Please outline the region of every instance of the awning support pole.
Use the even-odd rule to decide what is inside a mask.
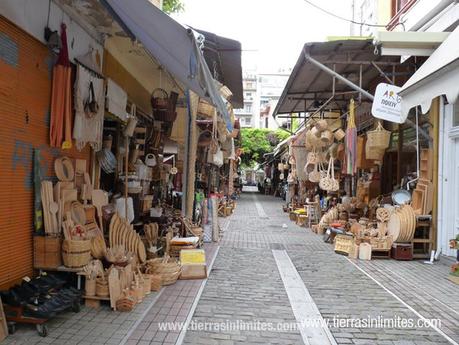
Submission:
[[[372,101],[374,100],[374,96],[349,80],[313,58],[309,55],[305,53],[304,55],[305,59],[322,70],[331,75],[335,77],[347,85],[351,88],[359,92],[364,96]],[[419,133],[426,139],[430,142],[432,140],[427,132],[423,129],[419,127]],[[417,129],[417,125],[408,119],[406,119],[406,123],[412,127],[412,128]]]
[[[373,95],[372,95],[352,82],[346,78],[342,76],[328,67],[324,65],[307,54],[304,54],[306,60],[307,60],[327,73],[335,77],[353,89],[361,93],[366,97],[372,100],[374,99]]]
[[[381,76],[382,76],[391,84],[393,84],[392,80],[387,76],[384,72],[376,63],[372,61],[371,63],[375,68],[376,69],[377,69]]]

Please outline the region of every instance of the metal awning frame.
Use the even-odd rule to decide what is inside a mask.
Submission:
[[[370,93],[361,87],[362,81],[362,64],[360,65],[359,84],[361,85],[357,85],[327,66],[315,59],[311,56],[304,50],[304,58],[312,64],[333,77],[332,96],[316,111],[308,118],[310,119],[320,111],[324,108],[325,105],[329,103],[334,99],[335,93],[335,83],[336,79],[341,81],[355,91],[359,93],[359,100],[361,100],[362,95],[371,101],[374,101],[374,96]],[[432,140],[427,132],[408,119],[406,121],[407,124],[417,130],[419,130],[419,134],[426,138],[426,139],[430,141]],[[375,62],[369,64],[374,67],[382,74],[384,74],[385,79],[390,81],[392,85],[392,82],[377,65]]]

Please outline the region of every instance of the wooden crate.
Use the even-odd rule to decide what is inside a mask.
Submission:
[[[397,260],[413,260],[413,245],[410,243],[394,243],[392,246],[392,257]]]
[[[206,264],[188,264],[186,265],[182,265],[180,278],[181,280],[194,279],[203,279],[207,278],[207,268]]]
[[[60,237],[40,236],[34,236],[34,267],[37,269],[54,269],[62,265],[62,261],[61,250],[62,241]]]
[[[339,254],[348,255],[352,248],[351,248],[354,243],[354,241],[353,236],[338,234],[335,238],[335,244],[334,251]]]
[[[390,259],[391,257],[391,249],[372,249],[372,259]]]

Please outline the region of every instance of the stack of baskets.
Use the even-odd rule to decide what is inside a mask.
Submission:
[[[64,240],[62,246],[62,258],[65,266],[72,268],[79,268],[84,266],[88,264],[91,258],[91,240]]]
[[[389,146],[391,134],[391,132],[384,129],[379,121],[376,129],[367,133],[367,140],[365,150],[366,158],[372,160],[381,162],[383,158],[385,151]]]
[[[109,297],[109,289],[108,280],[104,277],[98,277],[96,280],[96,295],[100,297]]]
[[[198,105],[197,113],[205,117],[213,117],[215,111],[215,107],[208,102],[203,99],[200,99]]]
[[[149,274],[161,275],[161,282],[163,286],[174,284],[180,276],[181,271],[181,267],[177,260],[167,257],[160,258],[152,259],[147,261],[147,269]]]

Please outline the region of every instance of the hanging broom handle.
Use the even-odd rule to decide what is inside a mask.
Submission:
[[[129,159],[128,155],[129,145],[129,138],[126,134],[125,154],[125,214],[126,222],[128,219],[128,173],[128,164]]]

